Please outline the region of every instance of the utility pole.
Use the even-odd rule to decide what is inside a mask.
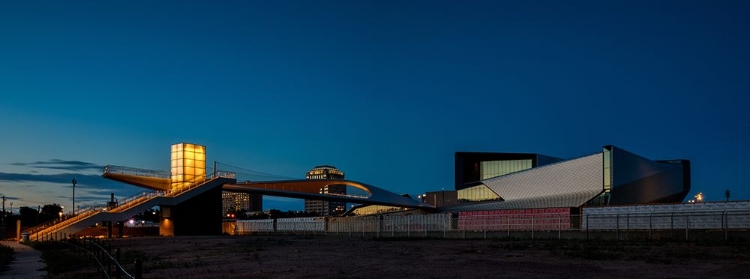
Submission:
[[[730,190],[728,188],[725,190],[725,194],[726,200],[728,203],[730,196]]]
[[[73,187],[73,216],[77,215],[76,214],[75,199],[75,188],[77,181],[74,177],[72,181]]]
[[[2,209],[2,218],[1,218],[3,222],[2,224],[4,225],[4,219],[6,214],[5,209],[5,205],[6,197],[4,194],[2,197],[2,204],[3,202]]]

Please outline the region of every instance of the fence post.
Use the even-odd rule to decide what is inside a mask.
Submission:
[[[685,236],[685,240],[689,240],[688,229],[689,231],[689,214],[687,214],[685,215],[686,221]]]
[[[377,231],[376,237],[379,238],[380,238],[381,225],[381,221],[380,216],[378,216],[377,225],[377,229],[376,233]]]
[[[394,237],[395,235],[395,226],[394,221],[395,223],[395,218],[393,219],[391,219],[391,237]]]
[[[534,217],[532,214],[531,219],[531,239],[534,239]]]
[[[107,273],[108,275],[111,274],[112,259],[111,258],[111,246],[109,242],[107,245],[107,257],[105,257],[105,259],[107,262]]]
[[[510,229],[511,225],[510,224],[510,220],[509,215],[506,215],[507,227],[507,237],[510,238]]]
[[[621,239],[619,237],[619,214],[616,214],[616,238],[617,240]]]
[[[724,228],[724,240],[727,241],[728,239],[728,214],[725,210],[722,215],[722,220]]]
[[[142,263],[141,259],[136,259],[135,262],[135,268],[134,275],[135,279],[142,279]]]
[[[407,237],[410,237],[410,219],[407,219]]]
[[[630,224],[629,219],[630,213],[627,213],[626,218],[626,237],[624,238],[629,239],[629,231],[630,233],[629,224]]]
[[[674,228],[674,212],[672,212],[670,216],[670,238],[673,238]]]
[[[591,216],[587,214],[586,217],[586,238],[588,241],[589,237],[589,226],[590,222],[589,221],[589,216]]]
[[[653,225],[652,218],[653,214],[654,213],[650,212],[649,217],[649,239],[652,239],[652,235]]]
[[[445,240],[446,236],[446,230],[447,224],[445,224],[444,222],[443,227],[443,237]],[[448,222],[449,222],[448,224],[451,224],[452,222],[452,217],[448,217]],[[443,216],[445,216],[444,214]]]
[[[116,248],[115,251],[116,256],[115,257],[117,262],[119,263],[121,260],[121,253],[119,248]],[[116,279],[120,279],[121,277],[121,271],[119,267],[120,266],[118,266],[115,271],[115,277]]]
[[[482,224],[483,222],[482,228],[484,232],[484,239],[487,239],[487,218],[483,218],[485,219],[482,219]]]
[[[558,240],[562,239],[561,238],[561,218],[558,214]]]

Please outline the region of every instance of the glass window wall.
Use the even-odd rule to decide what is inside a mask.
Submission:
[[[485,185],[480,185],[472,187],[458,190],[457,194],[458,198],[458,202],[471,202],[482,201],[497,200],[501,200],[501,197],[491,190]]]
[[[524,170],[532,168],[532,159],[525,159],[523,160],[511,160],[489,161],[482,161],[480,165],[480,180],[484,180],[490,178]]]

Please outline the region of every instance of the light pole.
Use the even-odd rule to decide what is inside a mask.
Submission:
[[[2,215],[0,216],[0,220],[2,220],[2,224],[1,222],[0,225],[3,225],[3,227],[5,223],[3,222],[5,221],[4,219],[6,214],[5,210],[5,206],[6,196],[4,195],[2,195]]]
[[[74,177],[72,181],[73,187],[73,216],[77,215],[76,214],[75,199],[75,188],[77,181]]]

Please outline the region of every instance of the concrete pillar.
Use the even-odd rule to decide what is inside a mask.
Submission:
[[[160,212],[159,233],[160,236],[175,236],[174,229],[174,223],[172,215],[172,206],[160,206]]]
[[[222,206],[221,187],[216,187],[189,199],[177,205],[171,206],[160,205],[161,210],[159,234],[163,236],[188,235],[220,235],[222,232]]]
[[[113,226],[112,221],[105,221],[105,222],[107,226],[107,238],[110,239],[112,238],[112,234]]]

